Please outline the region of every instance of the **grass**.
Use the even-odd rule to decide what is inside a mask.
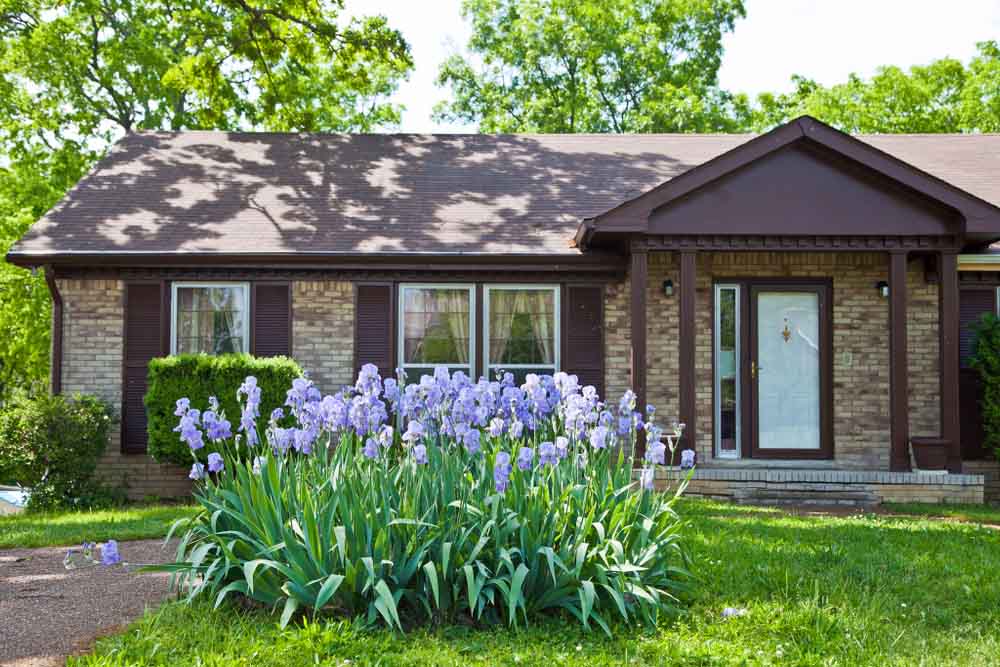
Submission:
[[[575,620],[536,621],[527,632],[462,627],[423,629],[400,635],[383,630],[365,631],[344,620],[318,620],[280,631],[273,616],[226,605],[216,611],[203,602],[189,607],[173,602],[145,616],[123,634],[100,641],[94,654],[69,660],[71,665],[94,667],[117,665],[366,665],[685,665],[702,667],[728,665],[980,665],[995,664],[1000,651],[1000,531],[975,524],[906,517],[869,515],[845,517],[793,516],[772,510],[731,506],[702,501],[684,501],[680,511],[689,520],[688,543],[700,581],[684,616],[653,629],[617,627],[614,640],[581,631]],[[745,616],[724,620],[720,615],[725,606],[746,608]]]
[[[945,518],[995,525],[1000,526],[1000,507],[977,504],[941,504],[919,503],[893,503],[882,506],[890,512],[903,514]]]
[[[192,515],[196,509],[192,506],[170,505],[153,505],[149,506],[134,506],[105,510],[64,512],[58,513],[23,513],[15,515],[0,517],[0,549],[74,545],[85,541],[102,541],[113,538],[119,541],[163,537],[175,520]]]

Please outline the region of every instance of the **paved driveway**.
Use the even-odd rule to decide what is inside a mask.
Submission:
[[[114,631],[140,617],[146,608],[157,605],[169,596],[168,575],[139,573],[119,566],[107,568],[98,566],[67,570],[62,566],[66,547],[0,550],[0,665],[26,667],[63,665],[67,655],[88,650],[95,638]],[[164,548],[162,539],[119,543],[119,549],[123,559],[133,565],[170,561],[174,553],[174,544]]]

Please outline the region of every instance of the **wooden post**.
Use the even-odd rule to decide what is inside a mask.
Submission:
[[[648,252],[643,248],[633,248],[631,252],[630,276],[631,356],[631,378],[632,390],[636,395],[636,409],[644,413],[647,399],[646,384],[647,352],[647,312]],[[644,432],[640,432],[635,455],[637,462],[644,455],[645,445]]]
[[[947,463],[949,472],[962,473],[959,385],[959,297],[957,261],[957,254],[953,252],[941,252],[939,258],[939,315],[940,373],[940,411],[941,437],[950,442]]]
[[[890,255],[889,286],[890,292],[890,428],[891,436],[890,471],[911,471],[909,450],[908,411],[907,310],[907,289],[906,285],[907,255],[906,251],[892,251]]]
[[[696,449],[696,427],[697,423],[696,404],[695,349],[696,313],[696,255],[694,250],[684,250],[680,253],[680,263],[679,288],[680,292],[679,315],[679,418],[686,426],[682,440],[683,448]]]

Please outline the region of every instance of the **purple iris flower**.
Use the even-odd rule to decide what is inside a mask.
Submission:
[[[555,447],[556,453],[559,459],[563,459],[568,455],[569,447],[569,439],[565,436],[557,436],[555,440]]]
[[[463,443],[469,454],[476,454],[480,449],[480,431],[475,429],[470,429],[463,435]]]
[[[666,447],[661,441],[656,441],[647,445],[645,456],[645,460],[649,463],[663,465],[665,464],[665,457]]]
[[[284,412],[282,408],[278,407],[273,410],[270,416],[269,422],[275,423],[285,417]]]
[[[119,552],[117,542],[114,540],[109,540],[101,546],[101,561],[103,566],[111,566],[120,563],[122,559]]]
[[[205,466],[201,463],[197,462],[193,464],[189,474],[189,478],[193,480],[200,480],[204,478],[205,474]]]
[[[696,454],[694,450],[686,449],[681,452],[681,458],[680,467],[685,470],[693,468],[696,462]]]
[[[413,454],[415,462],[419,465],[424,465],[428,463],[428,456],[427,449],[425,445],[420,444],[413,447]]]
[[[533,464],[534,456],[534,450],[529,447],[522,447],[519,451],[517,459],[517,465],[520,470],[525,471],[530,470]]]
[[[607,427],[603,426],[598,426],[591,431],[590,442],[591,446],[595,449],[603,449],[607,447],[607,441],[609,433]]]
[[[654,490],[654,470],[651,468],[645,468],[641,470],[640,481],[641,487],[645,490]]]
[[[176,416],[182,416],[186,414],[190,407],[190,399],[186,398],[181,398],[176,401],[176,408],[174,414]]]
[[[505,429],[505,425],[503,419],[496,417],[490,421],[489,430],[490,436],[496,438],[500,437],[503,433]]]
[[[363,451],[364,456],[370,459],[376,459],[379,455],[379,445],[377,439],[369,437],[366,441]]]
[[[546,465],[553,466],[558,464],[559,458],[555,444],[551,442],[544,442],[539,445],[539,463],[542,465]]]
[[[218,453],[213,452],[208,455],[208,471],[212,473],[217,473],[222,471],[224,467],[223,457]]]
[[[511,422],[509,432],[511,438],[517,439],[521,437],[523,432],[524,426],[524,422],[516,420]]]
[[[496,454],[494,466],[494,478],[496,491],[504,494],[509,484],[509,480],[512,470],[510,453],[501,451]]]
[[[425,432],[424,426],[418,421],[412,420],[408,422],[406,431],[401,438],[404,442],[412,443],[418,441],[424,436]]]

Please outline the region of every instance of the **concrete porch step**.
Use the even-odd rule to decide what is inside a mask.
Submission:
[[[804,505],[872,508],[881,504],[881,499],[876,493],[867,490],[789,489],[751,487],[734,489],[733,498],[738,504],[751,505]]]

